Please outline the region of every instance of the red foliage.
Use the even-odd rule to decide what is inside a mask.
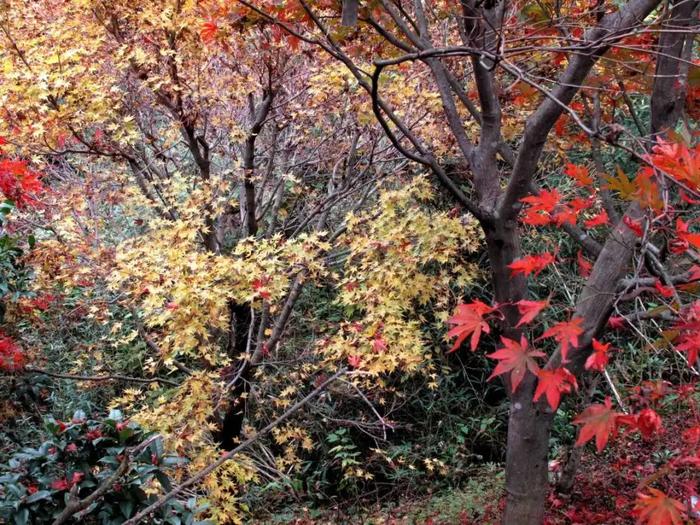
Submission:
[[[212,43],[216,39],[219,29],[217,23],[214,21],[208,21],[203,23],[200,32],[200,37],[202,41],[206,44]]]
[[[26,356],[22,350],[11,338],[0,332],[0,370],[10,372],[18,371],[23,369],[26,363]]]
[[[539,367],[534,358],[539,357],[545,357],[544,353],[535,349],[529,350],[527,341],[523,335],[520,342],[503,337],[501,339],[504,347],[489,355],[487,357],[498,360],[498,364],[488,379],[490,380],[497,376],[510,372],[511,388],[513,392],[516,391],[524,376],[527,370],[536,375],[539,373]]]
[[[493,308],[478,300],[465,304],[461,304],[457,306],[455,315],[448,320],[448,324],[455,326],[447,333],[448,338],[457,337],[450,351],[451,352],[457,350],[466,338],[471,334],[471,350],[475,351],[478,345],[480,337],[482,331],[490,334],[490,326],[484,319],[484,315],[493,311]]]
[[[532,255],[521,258],[508,265],[513,276],[520,274],[526,275],[527,276],[533,273],[536,277],[547,266],[555,261],[555,257],[550,252],[545,252],[544,254]]]
[[[648,488],[648,493],[639,493],[636,503],[634,512],[638,517],[640,523],[644,523],[650,525],[682,525],[683,521],[684,506],[681,502],[669,497],[661,491],[653,488]]]
[[[663,429],[661,417],[651,408],[645,408],[637,414],[636,423],[638,429],[645,439],[649,439],[654,435],[660,433]]]
[[[35,195],[42,190],[42,185],[40,179],[39,174],[29,169],[27,163],[23,161],[4,159],[0,159],[0,190],[6,199],[13,201],[18,208],[36,205]]]
[[[517,327],[528,324],[533,321],[538,314],[544,309],[549,306],[549,300],[537,301],[521,300],[516,303],[519,312],[522,316],[516,326]]]
[[[552,337],[559,343],[562,356],[562,362],[567,362],[569,348],[578,346],[578,338],[583,332],[583,319],[575,317],[568,321],[563,321],[556,324],[544,332],[537,340]]]
[[[593,180],[589,173],[588,167],[576,165],[572,163],[568,163],[565,165],[564,174],[573,179],[578,185],[582,187],[589,186],[593,184]]]
[[[575,445],[582,446],[595,437],[596,447],[599,453],[605,448],[610,436],[616,434],[621,423],[630,423],[628,417],[613,410],[611,400],[608,396],[603,404],[593,404],[586,408],[578,417],[574,419],[574,424],[582,425]]]
[[[553,370],[540,370],[538,373],[538,382],[533,401],[538,401],[541,396],[545,395],[548,403],[552,410],[556,411],[560,403],[561,395],[570,393],[579,388],[575,377],[564,366]]]
[[[593,338],[592,343],[593,351],[586,361],[585,365],[585,369],[603,371],[609,362],[609,357],[608,352],[610,347],[610,343],[603,343]]]

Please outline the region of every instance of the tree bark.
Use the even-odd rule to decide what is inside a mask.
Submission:
[[[552,413],[547,406],[532,402],[537,377],[528,372],[516,391],[510,394],[510,406],[506,460],[506,496],[507,502],[504,523],[510,525],[539,524],[543,521],[546,495],[548,484],[547,476],[549,437]],[[495,221],[484,226],[491,269],[495,300],[499,304],[505,305],[502,309],[504,316],[501,332],[504,336],[518,340],[522,330],[515,328],[519,318],[517,307],[512,304],[527,297],[526,280],[521,276],[512,276],[508,265],[520,257],[520,243],[516,221]]]
[[[651,105],[651,134],[656,134],[669,127],[674,126],[680,117],[684,104],[687,91],[687,77],[689,62],[693,41],[693,36],[688,30],[698,21],[692,14],[698,6],[698,0],[677,0],[672,3],[670,15],[664,23],[665,28],[671,29],[661,33],[658,44],[660,53],[657,57]]]
[[[540,403],[533,403],[532,399],[537,381],[529,371],[511,400],[508,429],[506,464],[506,508],[503,520],[504,525],[538,525],[544,522],[545,504],[548,487],[548,459],[550,431],[553,414],[549,407]]]

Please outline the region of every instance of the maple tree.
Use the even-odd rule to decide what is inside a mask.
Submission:
[[[291,35],[305,39],[345,65],[371,99],[375,117],[397,150],[432,173],[454,200],[478,219],[484,231],[490,264],[493,304],[482,308],[473,302],[458,306],[448,335],[457,337],[456,346],[470,335],[472,352],[490,326],[482,324],[489,309],[499,308],[503,318],[496,320],[504,347],[490,356],[501,360],[494,375],[513,370],[507,460],[507,503],[504,523],[542,523],[547,477],[547,451],[552,412],[539,408],[544,399],[555,409],[562,393],[570,393],[585,367],[601,369],[605,361],[604,351],[592,345],[614,308],[619,309],[622,296],[617,288],[639,253],[661,281],[656,292],[682,303],[655,239],[656,229],[674,231],[666,217],[687,213],[697,188],[695,149],[678,138],[670,142],[661,135],[675,124],[684,107],[690,43],[692,31],[664,32],[665,23],[691,28],[695,4],[680,2],[659,10],[660,2],[633,1],[614,6],[568,3],[549,6],[501,2],[462,2],[458,5],[415,2],[408,6],[383,1],[359,10],[359,22],[344,16],[342,23],[353,27],[349,36],[327,16],[334,8],[324,3],[302,1],[282,18],[263,2],[243,3],[252,10]],[[571,320],[554,323],[536,341],[552,337],[560,344],[542,373],[528,356],[519,302],[528,299],[527,275],[538,276],[557,259],[552,251],[521,256],[522,233],[517,223],[524,204],[523,224],[536,227],[552,225],[565,229],[596,261],[588,264],[579,251],[578,262],[586,280],[575,303]],[[384,88],[383,76],[393,69],[414,70],[439,97],[449,141],[447,146],[437,145],[429,127],[414,131]],[[579,138],[595,159],[595,179],[588,167],[565,160],[564,173],[576,182],[569,201],[558,188],[538,189],[538,169],[549,146],[573,136],[572,125],[578,127]],[[648,144],[630,146],[620,135],[626,130],[605,110],[601,97],[623,97],[641,138],[652,137]],[[602,147],[622,147],[643,165],[630,177],[618,166],[616,178],[605,179]],[[583,427],[581,443],[596,434],[599,449],[615,429],[616,418],[605,410],[585,415],[602,421],[601,425]],[[651,94],[651,124],[646,131],[629,99],[629,89]],[[659,27],[659,56],[643,39]],[[449,174],[444,160],[451,155],[460,158],[461,170]],[[376,46],[364,52],[352,45],[361,39],[373,39]],[[580,219],[588,229],[613,226],[598,237],[577,226]],[[679,222],[678,240],[691,246],[692,239]],[[532,56],[528,38],[549,46]],[[618,93],[608,94],[600,86],[616,81]],[[509,98],[508,86],[519,86],[517,97]],[[616,198],[628,203],[623,213],[618,212]],[[373,73],[365,74],[363,64],[373,61]],[[636,60],[645,66],[632,72],[629,65]],[[693,344],[684,338],[680,348],[689,351]],[[678,252],[687,254],[686,245],[678,244]],[[584,214],[594,206],[601,206],[586,218]]]
[[[238,0],[103,2],[85,0],[24,2],[9,0],[0,4],[0,149],[0,192],[12,202],[12,238],[32,232],[31,248],[20,259],[32,272],[28,295],[11,297],[2,289],[10,323],[45,331],[48,318],[99,325],[100,342],[69,358],[74,367],[65,373],[42,369],[41,352],[25,353],[23,341],[0,332],[0,370],[9,375],[59,373],[78,381],[132,381],[135,377],[109,372],[120,348],[142,347],[135,386],[110,393],[110,405],[128,410],[142,427],[161,433],[167,452],[186,459],[168,471],[183,489],[195,484],[209,505],[202,514],[220,523],[239,523],[246,509],[238,500],[259,475],[253,460],[228,461],[258,424],[269,420],[277,472],[300,472],[301,458],[315,450],[311,430],[288,415],[306,388],[341,370],[343,385],[376,415],[384,435],[394,424],[376,408],[400,404],[401,379],[422,373],[435,390],[446,359],[461,359],[461,347],[497,362],[488,379],[502,378],[509,403],[504,524],[543,523],[548,486],[550,434],[560,407],[604,381],[612,396],[577,408],[578,446],[593,440],[599,452],[622,430],[650,439],[663,431],[663,421],[652,402],[628,411],[607,371],[630,351],[625,339],[683,359],[672,375],[679,383],[698,375],[700,247],[697,206],[700,201],[700,146],[697,142],[697,2],[415,1]],[[643,523],[678,523],[690,515],[682,502],[646,483],[639,492],[636,517]],[[658,474],[697,465],[697,411],[688,422],[688,445]],[[350,453],[341,459],[343,482],[372,479],[373,473]],[[142,519],[180,493],[153,485],[164,494],[123,518]],[[308,322],[309,294],[317,294],[330,322]],[[47,487],[61,492],[81,482],[66,475]]]

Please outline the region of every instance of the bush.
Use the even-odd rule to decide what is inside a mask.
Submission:
[[[107,418],[100,420],[87,419],[83,411],[77,411],[69,423],[47,417],[46,427],[49,437],[37,448],[25,448],[15,454],[3,468],[0,480],[0,516],[8,523],[19,525],[52,523],[68,505],[87,497],[103,484],[109,484],[118,469],[125,471],[113,483],[105,495],[74,516],[83,522],[107,525],[121,523],[155,500],[161,488],[169,491],[172,485],[167,471],[184,463],[181,458],[164,455],[162,440],[157,434],[148,433],[133,422],[123,420],[120,411],[112,411]],[[202,523],[194,518],[200,510],[193,498],[186,503],[170,500],[150,522],[176,525]]]

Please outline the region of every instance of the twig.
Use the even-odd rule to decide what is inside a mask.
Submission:
[[[292,406],[285,412],[254,435],[233,449],[224,454],[216,461],[201,470],[170,491],[160,497],[157,501],[150,505],[134,516],[123,523],[122,525],[135,525],[141,521],[168,501],[179,494],[183,491],[199,482],[235,455],[240,452],[246,449],[260,438],[265,435],[322,392],[330,384],[346,373],[347,369],[343,368],[322,383],[310,393]]]
[[[25,372],[40,374],[56,378],[73,380],[78,381],[86,381],[99,382],[115,380],[143,383],[151,383],[158,382],[171,385],[172,386],[178,386],[178,383],[174,381],[162,378],[141,378],[116,374],[112,375],[97,376],[77,375],[49,371],[44,369],[33,367],[25,367]]]
[[[88,508],[94,502],[102,496],[107,493],[119,478],[126,473],[131,458],[139,453],[155,440],[161,437],[158,433],[130,449],[114,473],[102,482],[97,489],[81,500],[69,499],[66,506],[59,516],[55,519],[52,525],[61,525],[67,522],[73,516]]]

